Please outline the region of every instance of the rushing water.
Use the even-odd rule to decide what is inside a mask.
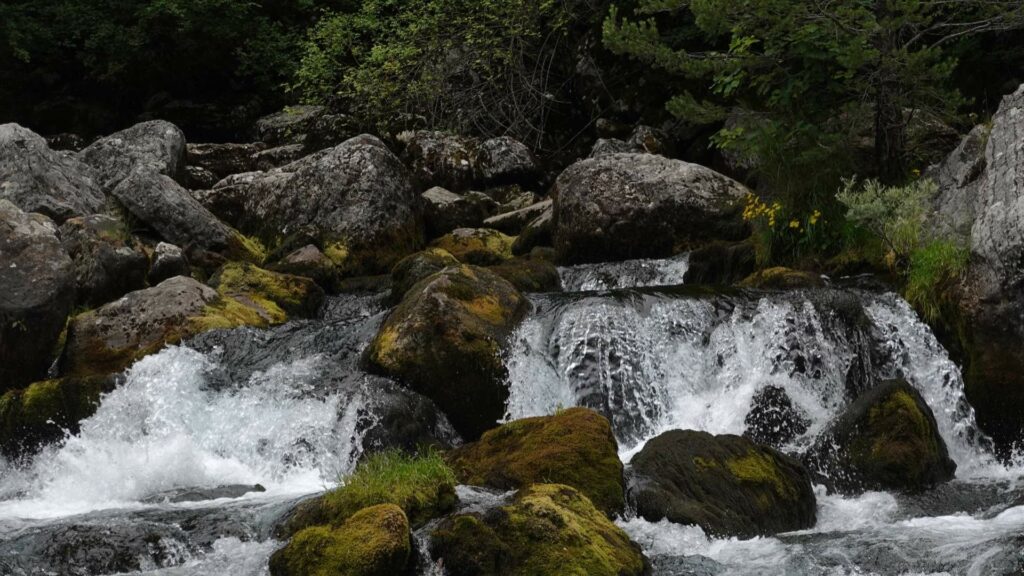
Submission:
[[[873,491],[855,498],[830,495],[818,487],[818,525],[811,530],[743,541],[709,538],[698,528],[626,517],[618,521],[652,559],[656,574],[667,576],[793,574],[807,575],[928,574],[999,575],[1024,573],[1024,473],[993,460],[965,399],[959,370],[907,304],[894,295],[839,288],[781,293],[717,292],[682,286],[688,260],[684,258],[562,268],[565,293],[533,295],[534,309],[506,351],[510,374],[509,418],[552,413],[560,407],[586,404],[610,416],[625,463],[652,437],[673,427],[742,434],[754,399],[767,385],[783,389],[809,425],[785,447],[795,452],[805,449],[856,393],[885,378],[903,377],[917,387],[932,409],[958,469],[956,481],[915,497]],[[272,537],[275,524],[300,499],[334,485],[368,447],[434,438],[450,443],[454,433],[428,403],[391,382],[359,371],[358,358],[384,313],[376,297],[332,298],[319,319],[292,323],[269,331],[246,329],[210,334],[139,361],[77,434],[19,466],[0,461],[0,574],[60,574],[263,575],[269,555],[281,544]],[[482,507],[503,496],[460,486],[463,505]],[[401,435],[388,422],[418,423]],[[423,568],[431,576],[444,575],[437,566]]]

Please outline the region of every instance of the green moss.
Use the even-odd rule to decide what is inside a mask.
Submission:
[[[430,246],[445,250],[460,261],[467,264],[484,265],[498,264],[512,258],[512,246],[515,239],[495,230],[487,229],[477,229],[475,230],[459,230],[441,237],[433,242]]]
[[[327,243],[324,247],[323,253],[329,259],[338,267],[345,268],[347,264],[351,253],[349,248],[346,243],[338,241],[336,242]]]
[[[319,526],[307,528],[299,532],[285,547],[274,554],[270,562],[271,573],[275,576],[392,576],[405,572],[411,558],[411,537],[409,523],[403,511],[395,505],[383,504],[358,511],[339,527]]]
[[[245,326],[265,327],[270,325],[284,323],[287,319],[287,314],[271,301],[259,298],[250,299],[248,305],[235,298],[229,297],[222,297],[214,303],[204,307],[202,314],[191,318],[186,326],[164,342],[168,344],[178,342],[187,337],[215,329],[229,329]]]
[[[258,240],[254,238],[246,236],[236,231],[232,231],[226,253],[227,257],[231,260],[235,260],[248,262],[259,264],[263,263],[267,257],[267,251],[264,245]]]
[[[283,311],[285,315],[312,316],[323,302],[324,295],[323,290],[310,279],[302,277],[268,271],[247,263],[232,262],[222,267],[210,281],[222,296],[251,299],[275,318],[279,317],[278,310]]]
[[[89,378],[70,377],[34,383],[23,390],[7,391],[0,399],[0,451],[9,456],[18,456],[24,451],[32,451],[39,445],[60,439],[66,430],[77,431],[78,422],[94,413],[102,393],[113,388],[113,380],[109,378]]]
[[[862,461],[864,465],[876,469],[901,468],[908,479],[915,482],[921,479],[926,471],[926,466],[937,458],[938,446],[927,418],[921,411],[914,398],[904,390],[896,390],[869,410],[868,423],[871,434],[869,438],[855,445],[855,453]]]
[[[292,532],[311,525],[321,524],[340,525],[359,510],[372,505],[388,503],[400,506],[415,527],[452,509],[457,501],[455,493],[456,477],[439,454],[431,451],[414,457],[398,451],[387,451],[370,456],[358,466],[354,474],[344,479],[341,487],[301,506],[287,524],[285,531]]]
[[[725,463],[731,474],[742,481],[760,484],[770,484],[778,496],[787,499],[796,499],[799,491],[781,476],[776,463],[769,455],[751,450],[745,456],[729,459]]]
[[[481,519],[469,516],[456,517],[435,532],[432,542],[434,555],[444,559],[446,568],[454,575],[475,574],[519,576],[546,575],[573,576],[626,576],[643,574],[645,562],[637,546],[582,494],[569,486],[554,484],[536,484],[519,491],[512,504],[489,512]],[[477,566],[459,565],[467,559],[473,561]]]
[[[623,466],[618,457],[617,445],[607,419],[594,411],[584,408],[571,408],[553,416],[528,418],[515,421],[486,432],[479,441],[454,450],[447,456],[463,483],[506,489],[520,488],[538,482],[552,482],[571,486],[581,491],[600,509],[610,515],[621,512],[624,504]]]

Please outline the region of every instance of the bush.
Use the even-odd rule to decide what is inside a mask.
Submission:
[[[548,118],[566,75],[572,74],[573,49],[567,41],[571,25],[590,12],[580,8],[586,2],[561,2],[550,0],[365,0],[357,11],[331,13],[311,30],[292,88],[307,102],[336,105],[383,129],[401,128],[410,123],[434,128],[486,135],[510,134],[528,143],[538,143],[546,136]]]
[[[914,252],[911,257],[904,294],[907,300],[930,322],[935,322],[940,318],[946,289],[955,284],[966,272],[969,254],[967,249],[952,242],[939,240],[930,243]]]

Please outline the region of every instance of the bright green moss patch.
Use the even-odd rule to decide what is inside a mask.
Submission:
[[[515,238],[506,235],[496,230],[488,229],[458,229],[434,241],[430,246],[445,250],[463,263],[483,266],[497,264],[512,258],[512,248]]]
[[[226,253],[229,259],[233,260],[249,262],[257,264],[263,263],[267,257],[267,251],[263,244],[257,239],[244,235],[234,230],[229,240],[229,244]]]
[[[411,539],[409,523],[401,508],[392,504],[384,504],[362,509],[354,514],[339,526],[315,526],[300,531],[285,547],[274,554],[270,561],[271,574],[275,576],[395,576],[404,572],[411,559]]]
[[[768,454],[756,451],[750,451],[744,456],[727,460],[726,465],[729,470],[735,477],[747,482],[759,483],[772,485],[777,495],[784,498],[792,499],[796,497],[797,491],[794,486],[784,480],[781,476],[776,463]]]
[[[572,486],[588,497],[598,508],[611,515],[621,512],[624,505],[623,466],[618,457],[617,445],[608,420],[589,408],[571,408],[553,416],[528,418],[514,421],[485,433],[478,442],[468,444],[451,452],[448,457],[462,482],[502,489],[514,489],[540,482],[553,482]]]
[[[9,457],[16,457],[33,451],[39,446],[62,438],[65,430],[77,432],[79,421],[92,415],[98,405],[101,394],[113,388],[113,379],[93,377],[68,377],[63,379],[49,380],[35,383],[23,390],[11,390],[0,396],[0,452]]]
[[[309,278],[268,271],[248,263],[233,262],[222,267],[209,282],[222,296],[250,298],[275,315],[278,309],[286,314],[307,317],[316,313],[324,298],[324,291]]]
[[[395,450],[372,455],[360,464],[352,475],[344,479],[341,487],[300,506],[287,524],[284,532],[292,533],[307,526],[322,524],[337,526],[361,509],[370,506],[387,503],[400,506],[415,527],[451,510],[457,501],[455,490],[456,481],[455,474],[440,455],[432,451],[413,456]]]

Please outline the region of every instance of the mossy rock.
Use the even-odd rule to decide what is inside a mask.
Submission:
[[[502,357],[502,348],[528,309],[529,303],[510,283],[486,269],[463,265],[447,268],[417,283],[384,321],[366,354],[368,368],[398,379],[433,400],[463,437],[472,441],[494,426],[504,413],[508,392],[505,382],[507,373]]]
[[[409,522],[401,508],[392,504],[383,504],[360,510],[338,527],[318,526],[307,528],[297,533],[285,547],[274,553],[270,560],[270,573],[274,576],[396,576],[406,572],[412,559],[412,541]]]
[[[361,463],[353,475],[345,479],[342,486],[299,505],[278,531],[281,537],[287,537],[307,527],[318,525],[340,526],[360,509],[380,504],[394,504],[401,508],[414,528],[422,526],[432,519],[451,512],[457,503],[455,474],[438,454],[432,452],[419,456],[410,456],[397,451],[389,451],[373,455]]]
[[[452,254],[440,248],[431,248],[408,256],[399,261],[391,271],[392,286],[390,296],[391,303],[398,303],[413,286],[422,280],[450,266],[456,266],[460,263]]]
[[[310,278],[268,271],[248,263],[233,262],[224,266],[211,278],[210,283],[222,296],[235,298],[240,300],[246,298],[258,301],[261,306],[268,310],[279,308],[286,316],[309,317],[314,316],[322,304],[325,296],[324,291]]]
[[[700,526],[706,532],[717,537],[753,537],[813,527],[816,520],[816,505],[810,474],[801,463],[771,448],[760,446],[742,437],[730,435],[714,436],[704,432],[676,430],[664,433],[649,441],[631,461],[632,476],[629,491],[639,516],[653,522],[665,519],[675,523]]]
[[[815,288],[824,286],[824,281],[820,275],[783,267],[774,267],[755,272],[740,282],[740,286],[749,288],[779,290],[787,290],[805,288]]]
[[[528,576],[547,575],[570,576],[637,576],[645,573],[645,560],[639,548],[580,492],[571,487],[557,484],[535,484],[518,492],[511,503],[488,511],[481,516],[461,515],[447,520],[431,535],[431,552],[434,558],[442,561],[449,576]]]
[[[561,280],[557,269],[551,262],[542,259],[522,258],[516,258],[503,263],[489,267],[489,269],[510,282],[519,290],[525,292],[555,292],[561,290]]]
[[[939,433],[934,416],[919,392],[905,381],[890,381],[879,384],[861,395],[819,438],[806,457],[809,467],[821,476],[820,480],[830,488],[843,493],[857,493],[869,490],[919,491],[952,479],[957,466],[949,457],[946,445]]]
[[[512,246],[515,239],[496,230],[488,229],[476,229],[462,228],[454,231],[434,241],[430,247],[443,249],[452,255],[462,263],[484,266],[498,264],[512,258]]]
[[[448,458],[462,483],[510,490],[541,482],[561,483],[574,487],[588,497],[596,507],[610,515],[621,513],[624,506],[623,466],[618,457],[618,447],[608,419],[588,408],[572,408],[551,416],[527,418],[514,421],[485,433],[478,442],[468,444],[449,453]]]
[[[75,316],[69,323],[66,343],[61,361],[63,373],[79,376],[90,375],[105,375],[119,373],[140,358],[158,351],[165,346],[209,330],[250,326],[263,327],[284,322],[288,316],[277,306],[268,306],[265,299],[227,297],[191,278],[178,276],[167,280],[154,287],[129,293],[125,297],[96,309]]]
[[[276,262],[268,267],[270,271],[310,278],[326,290],[334,290],[336,286],[338,273],[333,262],[329,259],[313,244],[307,244],[292,251]]]
[[[101,395],[114,389],[115,379],[111,377],[69,377],[62,379],[49,380],[35,383],[22,390],[10,390],[0,397],[0,453],[12,459],[31,454],[44,444],[59,440],[64,437],[66,431],[73,434],[77,433],[79,422],[93,414],[98,406]]]

